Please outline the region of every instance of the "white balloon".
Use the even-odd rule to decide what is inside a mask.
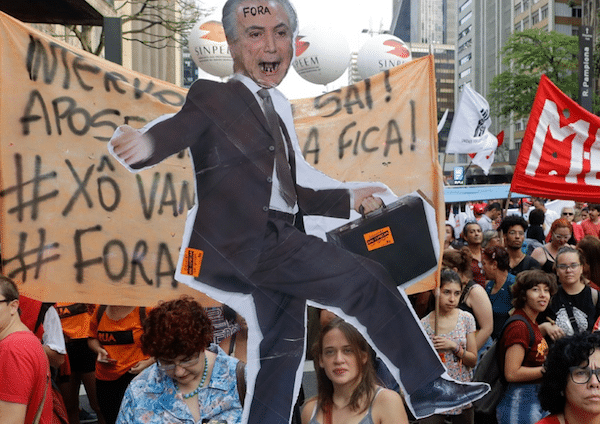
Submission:
[[[296,41],[295,58],[293,62],[293,66],[296,71],[301,77],[310,82],[324,85],[334,81],[340,77],[348,67],[351,55],[349,46],[345,37],[340,33],[333,29],[313,26],[305,28],[300,31]]]
[[[189,38],[189,50],[193,60],[198,67],[209,74],[220,77],[225,77],[233,74],[233,62],[225,36],[222,24],[214,19],[200,23],[196,23],[192,29]]]
[[[374,36],[365,42],[359,51],[357,57],[357,69],[360,76],[364,79],[399,65],[409,62],[412,58],[411,52],[407,45],[399,38],[395,36],[387,34],[379,34]]]

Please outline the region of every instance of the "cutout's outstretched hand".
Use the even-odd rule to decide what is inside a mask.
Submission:
[[[122,125],[117,129],[120,130],[120,134],[116,133],[110,141],[116,155],[128,165],[132,165],[146,160],[151,157],[154,150],[154,146],[151,138],[150,137],[127,125]]]

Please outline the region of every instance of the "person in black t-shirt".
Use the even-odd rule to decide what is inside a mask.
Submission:
[[[502,235],[505,247],[509,255],[509,273],[516,276],[519,272],[530,269],[540,269],[541,267],[537,261],[522,251],[522,247],[525,239],[525,235],[528,225],[525,219],[517,215],[509,215],[503,219],[498,229]]]

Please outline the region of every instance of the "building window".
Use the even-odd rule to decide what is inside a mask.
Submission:
[[[471,58],[472,57],[471,53],[470,53],[466,55],[459,60],[459,64],[462,65],[463,65],[468,62]]]
[[[459,46],[458,51],[460,53],[467,48],[471,46],[472,40],[470,39],[468,40]]]
[[[460,78],[464,78],[469,75],[470,75],[471,71],[471,66],[460,73],[459,76]]]
[[[548,5],[546,5],[541,8],[541,19],[543,20],[547,18],[548,16]]]
[[[462,25],[469,20],[472,16],[472,12],[470,10],[461,20],[460,18],[459,25]]]
[[[467,7],[472,4],[472,0],[467,0],[460,6],[459,11],[460,12],[461,12]]]
[[[467,163],[468,161],[467,157],[469,156],[466,154],[458,154],[458,162],[456,163]]]
[[[522,26],[521,28],[522,22],[523,21],[516,23],[514,27],[514,32],[518,32],[522,31]]]
[[[582,8],[579,6],[576,6],[572,7],[572,17],[579,18],[583,17],[582,16]]]
[[[528,10],[529,6],[529,0],[523,0],[523,9],[524,11]]]
[[[539,11],[534,11],[536,12],[533,12],[531,17],[532,25],[532,26],[536,25],[539,21]]]
[[[529,28],[529,17],[525,17],[522,22],[523,31],[524,30]]]
[[[465,36],[469,34],[470,33],[472,29],[472,25],[469,25],[469,26],[459,33],[458,39],[459,38],[460,39]]]
[[[516,16],[522,12],[521,6],[522,8],[522,4],[523,3],[519,2],[515,4],[515,9],[514,7],[515,13]]]

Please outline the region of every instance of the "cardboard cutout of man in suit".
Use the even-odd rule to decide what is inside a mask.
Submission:
[[[368,212],[381,207],[381,200],[373,195],[386,189],[376,185],[366,185],[353,189],[305,187],[296,184],[297,170],[295,157],[301,158],[289,102],[275,87],[283,80],[293,56],[293,41],[297,32],[297,15],[287,0],[228,0],[223,9],[223,24],[234,63],[235,76],[227,83],[198,80],[194,83],[180,112],[142,132],[126,127],[118,129],[108,148],[123,162],[135,170],[150,166],[183,149],[190,149],[196,177],[196,202],[188,217],[176,278],[238,310],[246,318],[249,327],[248,392],[244,420],[250,423],[288,423],[301,380],[305,338],[305,313],[307,300],[329,307],[361,329],[403,388],[409,406],[415,416],[422,417],[453,408],[481,397],[487,390],[487,385],[458,383],[450,379],[402,293],[383,266],[306,234],[295,227],[304,214],[348,218],[351,208]],[[278,138],[286,141],[284,168],[292,177],[294,194],[286,193],[286,178],[278,164]],[[279,129],[270,126],[266,96],[270,98],[279,119]],[[319,173],[304,166],[302,172]]]

